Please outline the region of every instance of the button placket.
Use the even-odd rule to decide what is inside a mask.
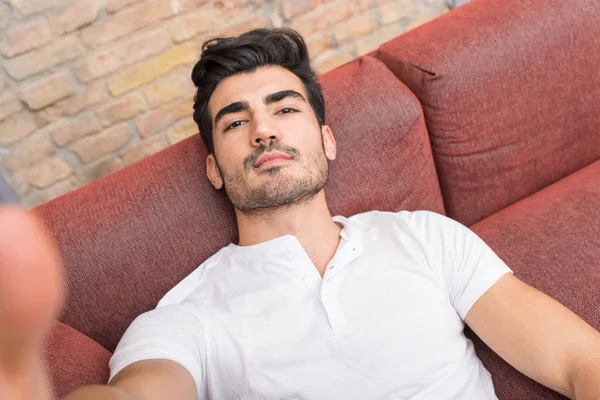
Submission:
[[[290,254],[291,261],[294,265],[298,273],[314,296],[321,302],[321,294],[322,280],[310,259],[298,241],[296,237],[290,237],[285,250]]]
[[[339,303],[337,294],[339,276],[337,277],[330,275],[323,280],[323,284],[321,288],[321,299],[324,310],[328,318],[331,327],[334,332],[341,333],[347,329],[347,324],[343,309]]]

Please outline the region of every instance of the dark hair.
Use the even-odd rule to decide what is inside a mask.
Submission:
[[[320,86],[316,80],[316,74],[311,68],[307,47],[301,35],[292,29],[285,28],[275,29],[258,29],[247,32],[237,37],[220,37],[210,39],[203,43],[201,57],[192,70],[192,80],[197,89],[194,101],[194,110],[193,117],[198,126],[202,138],[209,152],[214,154],[214,147],[212,133],[212,120],[208,110],[208,102],[217,85],[226,78],[236,74],[253,72],[259,67],[276,65],[286,68],[297,76],[302,82],[306,90],[309,102],[320,125],[324,124],[325,116],[324,101]]]

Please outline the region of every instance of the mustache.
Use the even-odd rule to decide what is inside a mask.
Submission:
[[[262,145],[258,148],[250,155],[244,159],[244,169],[248,170],[254,167],[254,165],[258,159],[263,153],[273,151],[277,151],[287,155],[294,159],[298,158],[300,156],[300,152],[296,148],[278,143],[274,142],[270,142],[269,146]]]

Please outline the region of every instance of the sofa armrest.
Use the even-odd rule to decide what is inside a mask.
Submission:
[[[56,398],[61,398],[80,386],[92,384],[103,384],[107,382],[109,377],[109,370],[108,363],[112,354],[99,344],[80,332],[56,320],[43,346],[43,364],[48,374],[51,387]]]

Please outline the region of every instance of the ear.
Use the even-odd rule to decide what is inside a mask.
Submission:
[[[336,144],[334,136],[332,131],[328,125],[322,125],[322,131],[323,145],[327,159],[331,161],[335,160],[337,152]]]
[[[213,154],[209,154],[206,160],[206,164],[207,176],[213,186],[218,190],[223,187],[223,182],[221,174],[216,160]]]

